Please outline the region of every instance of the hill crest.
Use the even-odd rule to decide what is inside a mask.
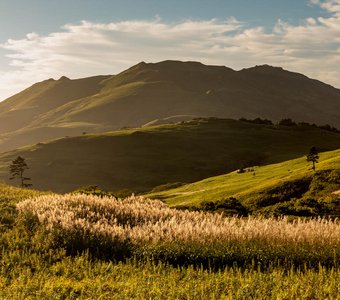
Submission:
[[[75,137],[66,137],[46,143],[41,143],[0,154],[0,178],[8,183],[8,167],[13,159],[19,155],[25,158],[30,168],[26,174],[31,178],[35,188],[63,192],[68,192],[85,185],[98,185],[107,190],[113,191],[125,189],[135,192],[150,190],[156,186],[168,183],[191,182],[232,171],[244,166],[262,165],[294,158],[305,154],[311,146],[315,145],[320,151],[340,149],[340,133],[325,130],[312,126],[301,125],[293,126],[282,126],[250,123],[236,120],[210,118],[208,119],[196,119],[179,123],[118,130],[102,134],[85,134]]]

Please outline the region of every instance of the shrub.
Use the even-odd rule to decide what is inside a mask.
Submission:
[[[309,189],[310,184],[313,178],[301,178],[303,179],[298,179],[291,181],[286,182],[283,184],[267,190],[260,194],[258,198],[254,199],[250,204],[256,209],[261,208],[283,202],[289,201],[294,198],[301,198]]]
[[[83,187],[74,191],[73,193],[77,194],[81,194],[90,195],[101,197],[116,197],[112,192],[108,192],[103,190],[96,185],[89,185],[91,186]]]
[[[168,183],[154,187],[151,191],[150,193],[154,193],[163,191],[176,188],[185,185],[185,183],[177,182],[173,182],[175,183]]]
[[[224,215],[233,216],[247,216],[248,214],[248,210],[242,205],[240,201],[233,197],[232,197],[225,199],[212,202],[213,201],[206,201],[201,203],[200,208],[206,211],[211,211],[211,212],[215,211],[223,213]]]
[[[245,171],[244,167],[242,167],[236,172],[239,174],[245,173]]]

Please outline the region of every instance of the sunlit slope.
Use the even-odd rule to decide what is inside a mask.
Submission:
[[[51,79],[35,84],[29,88],[9,98],[4,101],[0,102],[0,133],[11,132],[33,124],[40,118],[42,123],[44,120],[43,115],[50,111],[62,106],[77,99],[83,98],[96,93],[101,89],[100,82],[108,76],[95,76],[95,77],[73,80],[63,77],[58,80]],[[36,124],[42,126],[43,124]]]
[[[287,186],[284,191],[287,197],[290,197],[289,193],[293,193],[296,198],[302,197],[304,193],[313,197],[308,186],[315,173],[311,168],[311,163],[307,162],[305,155],[304,157],[269,165],[256,167],[252,170],[241,174],[236,171],[223,175],[209,178],[174,189],[168,190],[161,192],[148,194],[148,196],[164,200],[170,205],[179,206],[187,206],[198,205],[204,201],[217,201],[234,197],[246,204],[255,204],[259,206],[266,206],[266,200],[275,198],[283,186]],[[332,176],[334,177],[331,183],[320,187],[321,194],[330,194],[335,191],[340,190],[340,150],[320,153],[320,159],[316,166],[316,174],[321,173],[328,175],[329,171],[333,172]],[[296,191],[292,190],[296,187]]]
[[[114,191],[122,189],[129,189],[136,192],[141,191],[147,191],[159,185],[179,182],[188,183],[212,176],[223,174],[238,169],[242,166],[250,166],[278,162],[298,157],[305,154],[313,144],[321,150],[330,150],[340,148],[340,134],[309,126],[297,126],[293,127],[260,125],[225,119],[198,119],[180,124],[145,127],[141,129],[130,129],[111,132],[106,134],[92,135],[84,135],[76,137],[64,138],[47,143],[40,143],[33,146],[11,151],[0,155],[0,178],[8,182],[8,167],[10,163],[16,156],[20,155],[26,159],[30,167],[27,175],[32,178],[32,182],[35,188],[63,192],[73,190],[85,185],[98,185],[104,189]]]
[[[252,118],[261,117],[276,121],[288,117],[298,121],[303,121],[322,125],[328,123],[333,126],[340,127],[340,91],[328,85],[300,74],[287,71],[281,68],[264,65],[238,71],[222,66],[209,66],[196,62],[165,61],[158,63],[140,63],[114,76],[99,76],[73,80],[63,77],[58,80],[51,79],[34,85],[22,92],[0,103],[0,149],[4,151],[54,138],[79,135],[83,132],[96,133],[118,129],[124,127],[138,127],[156,120],[155,124],[168,122],[179,118],[175,116],[189,116],[231,118]]]
[[[67,124],[53,124],[49,118],[50,114],[56,118],[63,115],[71,109],[81,99],[97,93],[102,87],[101,82],[109,76],[95,76],[95,77],[73,80],[63,77],[58,80],[51,79],[35,84],[29,88],[11,97],[0,103],[0,146],[1,152],[19,147],[68,135],[79,135],[81,132],[90,130],[97,131],[104,129],[97,125],[84,122]]]

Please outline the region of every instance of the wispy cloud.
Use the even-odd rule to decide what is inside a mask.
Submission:
[[[32,33],[19,40],[10,40],[0,46],[8,51],[12,71],[0,73],[0,99],[37,81],[51,77],[55,78],[64,75],[74,78],[102,74],[114,74],[140,61],[154,62],[167,59],[196,60],[204,63],[225,65],[237,69],[265,63],[279,66],[302,73],[340,87],[340,0],[311,0],[312,5],[317,5],[329,12],[329,17],[309,18],[299,25],[294,25],[278,20],[274,28],[270,29],[259,27],[250,28],[236,19],[197,21],[189,20],[174,24],[168,24],[159,19],[144,21],[127,21],[104,24],[83,21],[79,24],[65,25],[61,31],[44,36]]]

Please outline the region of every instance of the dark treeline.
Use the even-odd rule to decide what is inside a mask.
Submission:
[[[301,122],[296,122],[294,121],[290,118],[286,118],[282,119],[276,123],[274,125],[274,122],[270,120],[266,119],[262,119],[258,117],[254,119],[252,119],[240,118],[239,121],[255,124],[271,125],[288,126],[309,126],[333,132],[340,132],[340,130],[328,124],[322,125],[316,125],[315,123]]]

